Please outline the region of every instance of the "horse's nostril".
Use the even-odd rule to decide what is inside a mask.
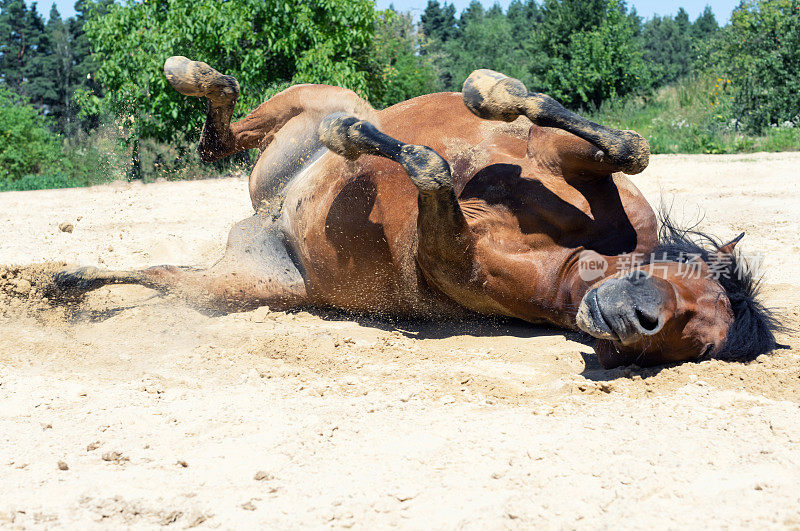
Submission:
[[[654,319],[650,317],[643,312],[639,308],[635,308],[635,314],[637,319],[642,329],[647,331],[651,331],[655,330],[659,326],[659,322],[658,318]]]

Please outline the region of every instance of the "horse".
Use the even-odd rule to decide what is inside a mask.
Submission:
[[[423,95],[377,111],[354,92],[340,87],[314,84],[294,85],[264,102],[240,121],[230,123],[240,91],[239,82],[204,63],[177,56],[166,60],[163,71],[172,87],[185,96],[207,98],[208,108],[198,147],[201,159],[208,163],[250,148],[260,150],[248,183],[254,214],[231,228],[223,258],[207,270],[162,265],[133,271],[111,271],[88,267],[69,267],[56,275],[56,283],[64,292],[83,293],[110,284],[139,284],[164,292],[177,292],[203,306],[232,311],[265,305],[277,309],[321,307],[385,316],[420,319],[457,319],[476,315],[508,317],[580,331],[594,337],[598,361],[606,368],[632,364],[646,366],[711,358],[747,360],[776,348],[777,319],[758,301],[758,286],[744,260],[734,249],[741,236],[727,243],[662,219],[661,229],[654,210],[626,176],[643,171],[649,162],[649,143],[636,132],[605,127],[567,110],[548,95],[529,91],[521,81],[487,69],[476,70],[465,80],[462,91]]]

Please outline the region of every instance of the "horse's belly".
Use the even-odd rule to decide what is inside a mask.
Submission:
[[[416,208],[416,191],[406,176],[402,175],[385,160],[366,156],[354,163],[327,153],[287,184],[280,218],[283,229],[302,266],[307,291],[312,302],[356,311],[383,312],[400,315],[417,315],[436,312],[438,301],[428,293],[420,278],[415,258]]]

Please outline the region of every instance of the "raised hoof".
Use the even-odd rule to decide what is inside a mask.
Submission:
[[[616,132],[614,143],[608,151],[607,155],[619,168],[624,174],[633,175],[641,172],[649,165],[650,147],[648,141],[634,131],[625,130]]]
[[[523,110],[528,92],[524,84],[520,81],[495,71],[486,69],[475,70],[465,81],[462,90],[462,94],[465,105],[475,114],[481,118],[493,120],[512,121],[519,117]]]
[[[320,139],[325,146],[332,151],[350,160],[356,160],[361,155],[365,153],[364,148],[359,141],[360,134],[358,126],[364,124],[369,126],[368,122],[362,122],[356,117],[352,115],[340,112],[331,114],[323,119],[320,124],[318,130],[318,134]]]
[[[105,283],[103,279],[97,274],[101,271],[95,267],[70,267],[56,273],[53,280],[54,285],[62,294],[69,295],[77,295],[102,287]]]
[[[167,59],[164,65],[164,72],[168,81],[179,93],[189,96],[209,98],[213,103],[222,104],[233,103],[237,100],[240,90],[239,84],[234,77],[221,74],[204,62],[192,61],[182,56],[174,56]]]

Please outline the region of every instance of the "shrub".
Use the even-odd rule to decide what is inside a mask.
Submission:
[[[631,98],[614,102],[606,101],[592,117],[594,121],[617,128],[635,130],[648,139],[652,153],[706,153],[710,154],[765,151],[800,150],[800,130],[793,122],[787,122],[779,126],[767,128],[764,135],[754,135],[746,131],[738,120],[732,117],[732,93],[725,79],[705,75],[683,79],[677,84],[661,88],[650,98]]]
[[[800,61],[800,0],[759,0],[755,1],[744,1],[732,12],[730,24],[724,29],[716,57],[717,70],[725,73],[730,80],[733,88],[733,109],[735,116],[752,132],[761,133],[771,125],[796,120],[800,111],[800,77],[797,72]]]
[[[70,188],[84,185],[72,177],[60,171],[49,171],[41,174],[33,174],[25,175],[13,181],[8,180],[4,181],[0,181],[0,191],[20,191],[46,189],[61,188]]]
[[[0,181],[5,186],[28,175],[48,170],[57,165],[62,156],[61,147],[58,137],[48,129],[46,119],[38,114],[38,111],[21,97],[3,85],[0,85]]]

